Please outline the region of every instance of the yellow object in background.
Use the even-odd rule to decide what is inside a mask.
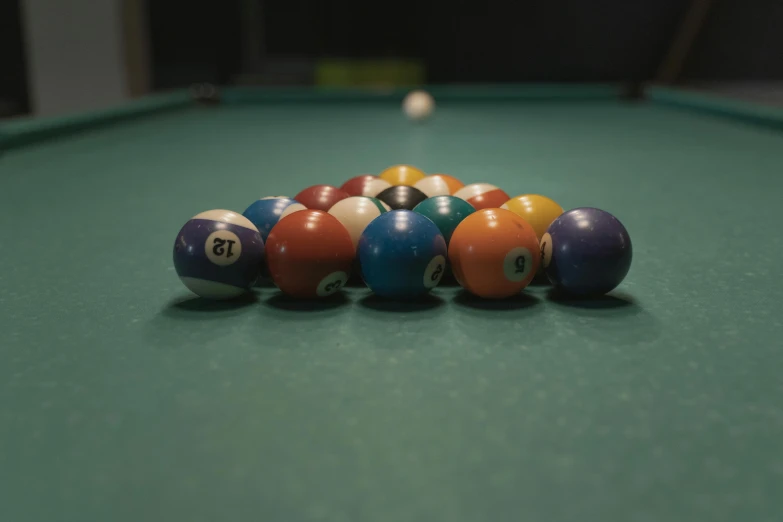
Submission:
[[[315,82],[317,86],[336,87],[374,87],[378,88],[407,87],[424,84],[426,80],[425,68],[423,62],[416,60],[398,60],[394,59],[376,60],[356,60],[331,58],[318,61],[315,68]]]
[[[379,178],[383,179],[392,185],[405,185],[412,186],[421,179],[425,178],[426,174],[421,170],[410,165],[394,165],[386,169],[379,174]]]
[[[500,207],[513,212],[527,221],[533,228],[539,241],[546,231],[550,224],[565,211],[558,203],[547,197],[534,194],[526,194],[514,197]]]

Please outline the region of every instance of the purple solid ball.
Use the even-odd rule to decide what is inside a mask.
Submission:
[[[601,209],[589,207],[583,207],[567,211],[557,218],[549,227],[541,239],[542,263],[547,277],[557,289],[575,296],[594,296],[606,294],[614,289],[624,280],[630,269],[632,258],[632,243],[628,232],[625,227],[615,216]]]

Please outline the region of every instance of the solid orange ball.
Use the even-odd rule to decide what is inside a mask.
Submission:
[[[480,297],[494,299],[511,297],[518,294],[531,282],[537,271],[540,263],[540,255],[537,237],[532,227],[522,218],[508,210],[496,208],[477,210],[465,218],[456,228],[449,244],[449,257],[454,275],[459,284],[469,292]]]
[[[379,178],[386,181],[392,185],[407,185],[412,186],[417,182],[425,177],[426,175],[423,171],[410,165],[395,165],[386,169],[379,174]]]
[[[284,293],[295,298],[316,298],[329,296],[341,290],[347,281],[351,272],[355,253],[355,248],[348,231],[335,216],[319,210],[308,209],[295,212],[283,218],[272,228],[265,244],[269,273],[274,283]]]
[[[539,240],[542,238],[550,224],[562,214],[564,210],[558,203],[547,197],[535,194],[526,194],[512,198],[500,207],[511,211],[523,218],[532,226]]]

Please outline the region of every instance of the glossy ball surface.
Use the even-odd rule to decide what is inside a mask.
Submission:
[[[463,199],[448,195],[443,195],[439,196],[431,197],[418,204],[413,210],[433,221],[443,235],[448,246],[448,244],[455,229],[466,217],[475,212],[475,209]]]
[[[386,181],[392,185],[407,185],[412,186],[427,175],[424,172],[417,168],[409,165],[394,165],[386,169],[379,174],[379,178]]]
[[[425,193],[428,197],[432,197],[440,195],[451,195],[465,186],[462,182],[452,176],[444,174],[433,174],[425,177],[414,184],[414,187]]]
[[[510,211],[498,208],[478,210],[464,219],[457,227],[452,236],[449,246],[449,257],[454,275],[459,284],[469,292],[483,298],[505,298],[519,294],[532,280],[538,269],[540,258],[537,239],[532,227],[520,217]]]
[[[336,293],[345,285],[351,272],[355,251],[349,234],[345,227],[333,216],[324,211],[308,209],[296,212],[280,220],[270,233],[266,245],[269,274],[275,284],[283,293],[295,298],[320,298]]]
[[[408,118],[414,121],[422,121],[428,119],[433,113],[435,109],[435,101],[431,94],[423,90],[414,90],[407,94],[404,99],[402,105],[403,111]]]
[[[307,208],[293,199],[282,196],[275,196],[262,198],[249,205],[242,215],[252,222],[255,225],[265,242],[273,226],[283,217],[293,212]]]
[[[360,196],[353,196],[340,201],[331,208],[328,213],[337,218],[340,222],[348,231],[355,249],[361,235],[369,223],[382,214],[391,210],[386,204],[375,198]]]
[[[495,186],[487,183],[474,183],[466,186],[457,191],[454,195],[467,201],[478,210],[489,208],[498,208],[510,199],[507,193]]]
[[[378,296],[396,299],[405,299],[416,298],[429,292],[439,284],[446,267],[447,248],[445,240],[435,224],[420,214],[407,210],[395,210],[381,215],[369,224],[360,238],[357,251],[363,279],[369,288]]]
[[[343,199],[350,197],[347,193],[336,187],[328,185],[314,185],[303,190],[296,195],[294,199],[309,209],[321,210],[327,212],[334,204]]]
[[[359,175],[348,180],[339,188],[350,196],[361,196],[376,197],[378,193],[391,186],[389,182],[381,179],[377,176],[371,175]]]
[[[500,207],[513,212],[523,218],[533,227],[539,240],[544,234],[551,223],[564,212],[563,208],[553,200],[544,196],[534,194],[518,195],[510,199]]]
[[[411,186],[401,185],[396,185],[384,190],[378,194],[377,198],[388,205],[393,210],[411,210],[427,198],[426,194],[419,190]]]
[[[612,214],[600,209],[585,207],[567,211],[560,216],[550,225],[540,241],[543,268],[548,278],[557,289],[576,296],[598,296],[608,293],[619,285],[629,272],[632,260],[632,246],[630,237],[624,225]]]
[[[243,294],[252,288],[259,276],[264,257],[264,243],[258,230],[247,218],[229,210],[217,209],[200,213],[189,220],[180,230],[174,244],[173,259],[176,272],[185,286],[195,294],[208,299],[229,299]]]

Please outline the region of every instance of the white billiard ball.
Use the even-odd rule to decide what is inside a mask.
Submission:
[[[428,93],[422,90],[414,90],[406,95],[402,104],[404,112],[409,119],[416,121],[420,121],[428,119],[434,111],[435,106],[435,102],[432,96]]]

